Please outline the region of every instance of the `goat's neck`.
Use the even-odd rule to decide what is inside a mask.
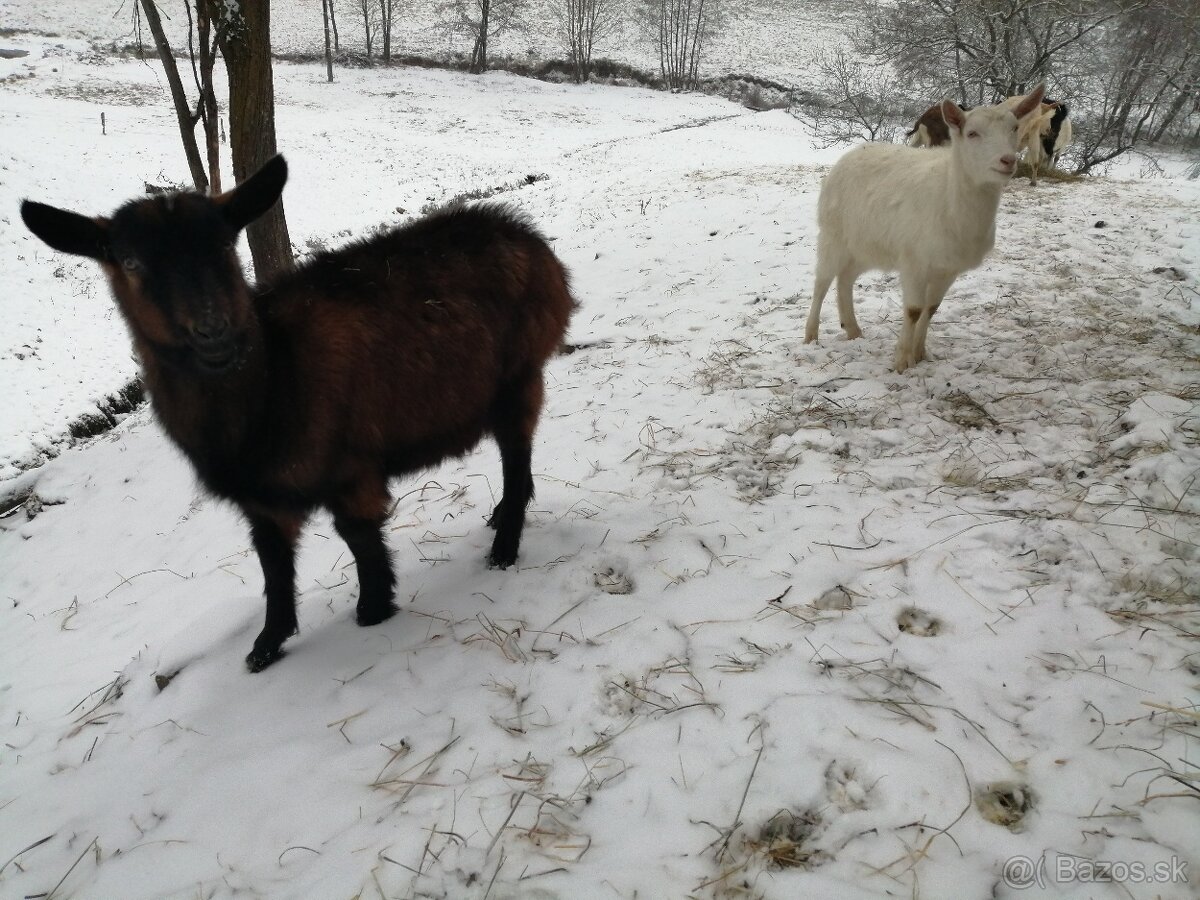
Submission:
[[[942,220],[951,233],[972,244],[982,243],[986,245],[984,249],[990,249],[994,241],[995,220],[1004,184],[976,181],[969,176],[964,161],[955,151],[948,155],[944,174],[946,189],[943,195],[945,207],[942,211]]]
[[[170,437],[195,461],[202,459],[234,461],[241,457],[256,431],[264,427],[266,358],[260,326],[253,322],[240,361],[230,371],[213,376],[205,377],[170,364],[149,346],[138,346],[143,371],[156,413]]]

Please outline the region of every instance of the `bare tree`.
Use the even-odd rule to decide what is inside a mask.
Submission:
[[[375,38],[379,29],[379,10],[376,4],[376,0],[355,0],[355,8],[362,18],[364,29],[364,37],[367,61],[371,61]]]
[[[1200,137],[1200,32],[1200,7],[1187,0],[1161,0],[1153,5],[1131,11],[1123,20],[1118,47],[1089,66],[1079,65],[1065,72],[1063,78],[1072,94],[1086,102],[1090,112],[1076,128],[1076,171],[1086,172],[1133,149],[1139,143],[1161,141],[1169,137],[1196,146]]]
[[[906,86],[911,102],[921,105],[951,94],[962,103],[978,104],[1025,92],[1038,82],[1047,81],[1055,98],[1068,102],[1076,140],[1068,154],[1077,172],[1085,172],[1148,140],[1200,138],[1200,112],[1195,99],[1200,91],[1200,2],[1191,0],[874,0],[851,40],[857,56],[894,68],[897,83]]]
[[[277,154],[270,41],[270,0],[233,4],[223,0],[206,0],[211,20],[219,29],[221,53],[225,60],[229,89],[229,131],[234,177],[239,184]],[[249,225],[246,231],[257,279],[264,281],[291,267],[293,260],[283,204],[281,199],[264,215]]]
[[[185,92],[172,51],[166,37],[155,0],[141,0],[141,8],[154,40],[157,52],[164,69],[170,91],[183,146],[194,186],[199,192],[206,193],[209,189],[209,183],[196,141],[195,130],[198,115],[193,113]]]
[[[470,61],[470,72],[477,74],[486,71],[488,64],[488,49],[489,39],[518,24],[528,5],[528,0],[447,0],[441,8],[450,15],[446,27],[453,31],[465,34],[473,38],[473,46]]]
[[[946,72],[952,72],[961,101],[976,104],[993,102],[1025,91],[1048,77],[1053,59],[1130,11],[1152,0],[893,0],[885,3],[875,0],[853,37],[855,51],[893,63],[901,79],[926,87],[943,81]]]
[[[382,42],[382,56],[385,63],[391,63],[391,45],[394,17],[396,4],[395,0],[379,0],[380,13],[379,19]]]
[[[699,84],[699,66],[706,42],[712,37],[719,22],[719,0],[642,0],[640,18],[658,53],[661,74],[668,87],[673,90],[694,90]]]
[[[328,82],[332,83],[334,79],[333,72],[330,25],[331,11],[331,0],[321,0],[322,4],[322,10],[324,34],[325,58],[327,69]]]
[[[899,130],[898,119],[906,102],[895,86],[897,78],[889,65],[853,57],[844,48],[818,51],[815,57],[815,68],[819,74],[818,89],[823,102],[811,105],[806,114],[798,114],[798,118],[808,121],[823,146],[860,141],[894,141]]]
[[[184,4],[187,14],[189,27],[188,32],[189,57],[198,94],[197,111],[204,131],[208,166],[209,189],[213,194],[221,192],[218,107],[213,82],[213,75],[221,33],[221,25],[215,27],[208,8],[202,0],[197,0],[194,10],[192,0],[185,0]],[[197,55],[195,39],[199,41],[199,61]]]
[[[561,37],[577,83],[587,82],[590,74],[592,55],[597,41],[602,39],[616,26],[621,8],[621,0],[558,0],[557,15]]]

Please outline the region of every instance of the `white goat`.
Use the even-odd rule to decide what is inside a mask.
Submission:
[[[861,337],[853,306],[853,284],[859,275],[870,270],[899,271],[905,315],[895,352],[895,370],[900,373],[924,358],[927,327],[956,276],[979,265],[994,244],[996,214],[1002,191],[1016,168],[1018,121],[1040,104],[1045,86],[1038,86],[1013,109],[987,105],[965,112],[950,100],[942,102],[942,112],[951,134],[950,147],[931,151],[893,144],[868,144],[850,151],[837,162],[824,180],[818,203],[819,230],[814,294],[806,329],[806,343],[816,340],[822,302],[835,276],[840,321],[849,339]]]

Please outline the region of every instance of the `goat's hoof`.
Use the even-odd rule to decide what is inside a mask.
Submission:
[[[504,503],[503,499],[496,506],[492,513],[486,521],[487,526],[494,529],[498,527],[498,523],[502,520]]]
[[[376,603],[365,606],[360,604],[356,610],[356,621],[359,626],[367,627],[379,624],[389,619],[395,615],[399,608],[390,599],[383,603]]]
[[[814,333],[815,334],[806,334],[804,342],[806,344],[810,344],[816,342],[818,336]]]
[[[516,563],[518,554],[515,550],[511,552],[498,550],[494,548],[488,556],[488,567],[492,569],[499,569],[504,570]]]
[[[857,327],[845,328],[846,336],[848,340],[854,340],[862,337],[861,329]]]
[[[286,651],[280,646],[261,648],[256,646],[245,659],[248,670],[252,673],[259,673],[286,655]]]

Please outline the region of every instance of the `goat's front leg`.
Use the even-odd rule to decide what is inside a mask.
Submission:
[[[920,362],[926,359],[926,338],[929,325],[956,276],[943,274],[932,276],[927,283],[925,299],[925,304],[922,315],[916,325],[914,336],[914,357],[916,362]]]
[[[251,672],[259,672],[283,656],[282,644],[298,630],[295,606],[295,546],[303,521],[303,517],[287,515],[270,516],[257,514],[249,516],[252,540],[259,557],[264,575],[264,589],[266,600],[265,624],[246,659],[246,664]]]
[[[924,301],[926,294],[925,286],[926,280],[911,273],[901,272],[902,299],[904,315],[896,347],[894,363],[896,373],[902,373],[916,363],[916,341],[917,325],[925,310]]]
[[[371,626],[391,618],[397,610],[394,601],[395,577],[383,532],[389,500],[385,481],[372,479],[358,484],[354,492],[333,505],[334,523],[336,530],[348,546],[356,562],[360,590],[356,613],[356,622],[361,626]]]

